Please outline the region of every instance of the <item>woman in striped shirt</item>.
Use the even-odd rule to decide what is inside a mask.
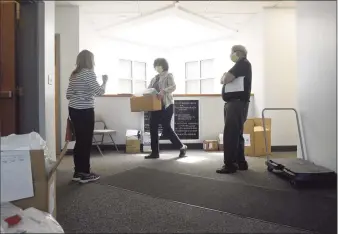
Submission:
[[[66,97],[69,101],[69,115],[74,127],[76,139],[73,156],[75,165],[73,179],[74,181],[78,181],[82,183],[98,180],[101,177],[90,171],[90,154],[91,150],[95,119],[94,110],[94,102],[95,96],[100,96],[104,94],[106,85],[108,78],[105,74],[102,77],[103,83],[101,86],[98,84],[96,75],[93,70],[94,66],[94,56],[89,50],[84,50],[79,53],[77,57],[75,70],[73,71],[69,80],[69,85],[67,90]]]

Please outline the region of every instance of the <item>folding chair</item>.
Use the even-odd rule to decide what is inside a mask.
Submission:
[[[95,121],[95,127],[93,137],[93,144],[94,142],[96,146],[101,155],[103,156],[102,149],[101,151],[100,146],[104,145],[108,144],[112,144],[114,145],[117,152],[119,152],[118,148],[113,138],[112,134],[116,134],[116,130],[108,129],[107,128],[104,122],[104,121],[99,120],[101,121]],[[105,144],[104,143],[104,136],[107,135],[110,137],[111,141],[112,142],[105,142]],[[101,136],[101,140],[99,141],[96,140],[95,136]],[[98,126],[101,125],[100,127]]]

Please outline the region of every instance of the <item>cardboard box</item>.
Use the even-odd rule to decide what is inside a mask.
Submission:
[[[216,140],[205,140],[203,143],[203,149],[206,151],[218,151],[218,141]]]
[[[255,152],[254,156],[265,156],[269,154],[271,154],[271,129],[268,129],[266,130],[267,140],[268,151],[266,151],[266,149],[264,137],[264,131],[263,126],[255,126],[254,128]]]
[[[269,118],[265,118],[265,119],[267,138],[268,151],[266,151],[265,146],[264,133],[263,122],[261,118],[250,118],[245,122],[244,127],[244,131],[243,135],[245,142],[245,155],[248,156],[266,156],[267,154],[271,154],[271,119]]]
[[[135,112],[152,111],[157,111],[162,109],[162,105],[161,100],[158,99],[156,95],[147,95],[145,96],[132,96],[130,99],[130,104],[131,112]]]
[[[248,156],[253,156],[254,154],[254,120],[252,119],[247,119],[244,125],[243,135],[245,148],[245,155]]]
[[[44,150],[30,150],[31,165],[33,182],[34,192],[34,197],[27,198],[14,201],[12,203],[22,209],[26,209],[32,207],[51,214],[56,219],[56,171],[67,151],[68,142],[67,141],[56,162],[53,166],[50,171],[46,171],[45,163]]]
[[[141,147],[140,140],[138,139],[127,139],[126,142],[126,153],[132,154],[139,153],[141,152],[141,148],[140,145]]]
[[[141,152],[141,133],[139,130],[135,130],[129,129],[126,132],[126,153],[132,153],[130,154],[139,153]]]
[[[47,212],[53,215],[53,217],[56,217],[56,195],[55,191],[56,171],[52,170],[51,172],[47,173],[45,169],[45,165],[44,150],[30,150],[31,165],[33,182],[34,193],[34,197],[26,198],[11,202],[22,209],[26,209],[30,207],[33,207],[42,211]]]

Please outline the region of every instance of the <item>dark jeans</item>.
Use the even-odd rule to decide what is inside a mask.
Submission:
[[[224,158],[224,164],[226,165],[245,161],[244,149],[244,145],[243,130],[244,124],[247,118],[249,103],[250,102],[246,102],[238,100],[236,100],[225,103],[224,110],[224,120],[225,120],[223,136]]]
[[[171,121],[173,114],[173,105],[170,105],[170,106],[159,111],[156,111],[150,112],[150,125],[151,145],[152,153],[154,154],[158,154],[159,152],[159,143],[158,128],[159,124],[161,124],[163,130],[162,135],[166,137],[171,141],[175,148],[181,149],[179,148],[183,147],[183,145],[177,135],[174,131],[171,126]]]
[[[90,157],[94,127],[95,118],[94,113],[94,108],[86,109],[75,109],[69,107],[69,115],[73,124],[75,132],[76,141],[73,155],[75,168],[75,172],[90,173]]]

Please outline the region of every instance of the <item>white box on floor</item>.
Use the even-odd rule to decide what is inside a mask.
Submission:
[[[151,152],[151,141],[150,134],[149,132],[145,132],[144,134],[143,132],[143,152]]]

